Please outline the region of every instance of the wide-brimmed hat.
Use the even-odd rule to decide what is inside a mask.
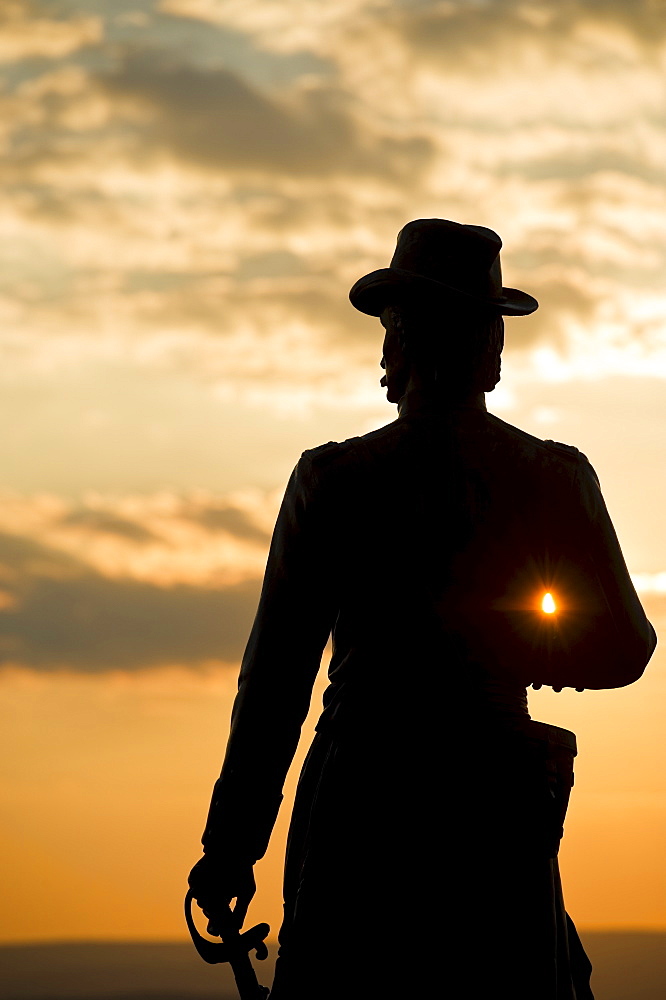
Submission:
[[[397,246],[389,267],[373,271],[357,280],[349,294],[352,304],[363,313],[378,317],[387,306],[416,302],[454,301],[460,306],[479,304],[496,308],[503,315],[515,316],[530,314],[538,308],[537,300],[523,291],[503,286],[499,254],[502,244],[500,237],[492,230],[481,226],[465,225],[443,219],[419,219],[408,223],[398,235]]]

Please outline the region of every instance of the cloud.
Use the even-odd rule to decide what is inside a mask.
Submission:
[[[561,351],[566,349],[567,331],[572,321],[576,324],[592,326],[595,318],[597,303],[594,296],[565,278],[539,279],[529,281],[528,277],[526,289],[539,300],[539,310],[524,320],[507,322],[506,328],[505,349],[507,353],[517,350],[525,350],[544,343],[558,347]]]
[[[99,43],[103,35],[103,23],[101,17],[79,14],[66,18],[56,18],[48,15],[53,13],[48,3],[37,0],[4,0],[0,9],[0,62],[9,63],[36,57],[59,59],[84,47]]]
[[[228,532],[237,537],[261,544],[268,544],[270,537],[268,532],[251,522],[246,512],[234,506],[226,505],[215,508],[208,507],[194,511],[190,518],[212,532],[222,531]]]
[[[89,572],[116,581],[133,581],[166,589],[180,585],[212,589],[257,581],[262,575],[279,496],[255,491],[225,496],[199,491],[190,494],[160,493],[114,497],[92,494],[80,503],[53,495],[31,496],[0,495],[0,531],[4,536],[5,576],[19,587],[35,571],[37,577],[48,571],[48,576],[79,575]]]
[[[519,0],[487,0],[473,4],[460,0],[433,5],[424,0],[395,9],[394,20],[400,32],[422,55],[427,54],[438,61],[468,66],[480,72],[492,74],[498,56],[521,58],[529,47],[548,48],[554,56],[578,56],[594,68],[591,56],[606,55],[619,61],[636,57],[640,49],[655,50],[666,37],[666,26],[659,6],[648,0],[638,0],[629,6],[620,0],[547,0],[538,4],[527,4]],[[572,47],[572,42],[578,44],[578,54]]]
[[[196,18],[212,25],[230,27],[253,36],[265,49],[282,52],[316,50],[324,46],[326,38],[337,37],[342,25],[352,23],[364,28],[367,22],[368,0],[337,0],[333,2],[313,3],[309,0],[281,0],[280,4],[267,0],[248,0],[242,4],[229,0],[158,0],[158,9],[175,17]]]
[[[119,669],[136,669],[173,663],[195,664],[207,660],[237,661],[245,644],[258,598],[258,582],[247,582],[224,588],[208,588],[183,585],[160,587],[133,580],[114,580],[81,568],[79,573],[69,560],[61,567],[50,551],[32,548],[32,560],[42,559],[49,569],[63,568],[63,575],[34,574],[15,604],[6,603],[0,614],[0,657],[3,661],[43,669],[66,669],[90,672]],[[0,559],[8,560],[16,556],[16,544],[0,537]]]
[[[344,405],[368,409],[359,383],[374,384],[377,327],[348,307],[347,290],[358,276],[389,261],[397,232],[408,218],[438,216],[491,225],[504,237],[503,265],[507,283],[533,291],[543,302],[535,317],[512,324],[507,350],[519,347],[525,359],[547,346],[575,370],[574,355],[595,355],[597,371],[666,365],[660,334],[666,315],[660,282],[666,262],[666,203],[662,186],[666,136],[661,119],[662,33],[650,4],[603,3],[374,3],[358,0],[331,3],[206,0],[170,0],[155,6],[149,19],[118,19],[113,5],[100,5],[105,33],[97,47],[44,64],[25,61],[0,95],[8,154],[2,169],[8,192],[0,210],[8,238],[0,251],[2,338],[19,371],[24,364],[60,371],[73,363],[134,365],[160,379],[174,370],[231,398],[254,400],[257,409]]]
[[[85,506],[76,506],[54,497],[28,498],[5,497],[0,506],[0,631],[0,661],[46,670],[66,668],[86,672],[120,669],[131,670],[167,664],[196,664],[206,661],[236,662],[242,653],[256,607],[269,533],[266,523],[270,521],[267,500],[256,494],[234,499],[200,495],[180,497],[161,494],[153,497],[91,498]]]
[[[158,540],[154,532],[142,525],[125,518],[106,511],[88,508],[71,510],[62,518],[61,525],[70,526],[88,531],[93,535],[99,534],[119,537],[137,544],[154,542]]]
[[[632,574],[632,581],[639,594],[666,595],[666,572],[662,571],[657,573],[644,573]]]
[[[106,93],[131,103],[133,111],[146,111],[146,120],[138,127],[142,145],[150,145],[153,154],[162,147],[181,159],[209,168],[254,169],[288,172],[292,175],[368,174],[395,178],[410,170],[419,170],[428,160],[432,149],[428,139],[418,136],[403,139],[387,134],[363,134],[350,109],[348,96],[332,87],[317,86],[304,90],[291,104],[272,98],[252,87],[237,74],[223,68],[206,70],[185,64],[174,64],[158,52],[148,50],[129,54],[115,72],[98,76],[98,82]]]

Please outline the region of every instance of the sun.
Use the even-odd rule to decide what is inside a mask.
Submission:
[[[547,614],[553,614],[556,610],[556,604],[554,600],[553,595],[549,592],[544,594],[541,604],[542,611]]]

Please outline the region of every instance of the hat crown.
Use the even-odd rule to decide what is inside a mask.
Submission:
[[[375,270],[356,280],[349,293],[352,304],[367,315],[379,316],[387,306],[422,301],[445,303],[467,310],[476,306],[491,307],[503,315],[528,315],[539,307],[534,297],[518,289],[503,287],[500,260],[501,239],[494,231],[483,226],[467,225],[441,219],[418,219],[407,223],[399,234],[396,249],[389,267]]]
[[[403,227],[398,236],[396,248],[390,266],[457,287],[468,294],[485,298],[496,298],[502,296],[502,279],[499,255],[502,243],[498,234],[486,227],[467,225],[440,219],[419,219],[410,222]]]

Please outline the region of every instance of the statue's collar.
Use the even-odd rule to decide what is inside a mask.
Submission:
[[[432,417],[439,415],[444,415],[453,411],[465,409],[472,409],[486,412],[487,410],[484,393],[458,398],[447,396],[440,397],[426,396],[420,393],[409,392],[398,402],[398,414],[400,418],[409,418],[417,416]]]

